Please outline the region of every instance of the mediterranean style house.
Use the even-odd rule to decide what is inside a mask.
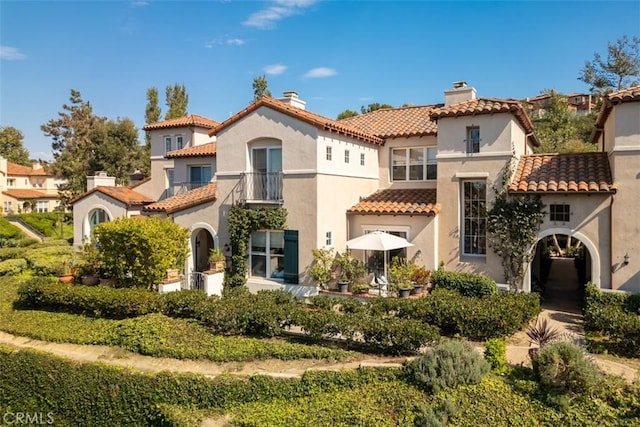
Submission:
[[[0,156],[0,187],[1,201],[0,205],[3,214],[37,212],[51,212],[61,204],[58,194],[58,186],[62,182],[47,172],[43,165],[34,162],[31,166],[25,166],[13,163]]]
[[[287,230],[260,230],[253,233],[248,246],[248,284],[251,289],[286,289],[300,296],[316,294],[319,290],[306,273],[312,262],[312,250],[327,246],[344,252],[347,240],[380,229],[405,238],[414,245],[391,254],[410,257],[432,270],[442,265],[449,270],[483,273],[502,283],[504,279],[500,261],[486,241],[486,213],[508,169],[514,168],[507,189],[512,194],[540,195],[547,210],[538,233],[539,243],[530,248],[535,255],[528,267],[523,288],[528,291],[543,274],[544,240],[551,235],[571,236],[584,246],[583,279],[593,281],[603,289],[640,292],[640,260],[637,256],[640,223],[628,217],[640,206],[637,196],[640,186],[640,86],[614,93],[605,99],[593,136],[599,152],[567,154],[533,154],[538,143],[533,126],[520,101],[477,97],[475,89],[460,81],[444,93],[444,104],[383,109],[338,121],[308,111],[296,92],[286,92],[281,99],[261,98],[221,123],[195,115],[145,126],[152,140],[152,171],[150,179],[131,188],[114,187],[108,176],[89,177],[93,183],[88,192],[73,201],[76,245],[89,240],[94,225],[120,216],[157,215],[168,218],[190,230],[190,256],[185,265],[185,273],[204,271],[209,248],[220,248],[229,256],[229,233],[226,220],[229,210],[237,204],[254,208],[284,207],[287,211]],[[372,269],[379,268],[379,254],[353,250]]]

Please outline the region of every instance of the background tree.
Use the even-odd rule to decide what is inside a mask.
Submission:
[[[168,109],[165,115],[165,120],[177,118],[187,115],[188,101],[188,96],[185,85],[180,85],[176,83],[172,86],[170,85],[166,87],[165,96],[166,94],[166,104]]]
[[[347,118],[357,116],[360,114],[358,112],[353,110],[347,109],[338,114],[337,119],[338,120],[346,119]]]
[[[145,124],[152,124],[160,121],[161,117],[161,109],[159,103],[159,95],[157,87],[152,87],[147,89],[146,95],[147,99],[147,102],[145,110]],[[145,163],[142,168],[147,174],[150,170],[151,142],[151,134],[147,130],[145,133]]]
[[[609,92],[623,89],[640,83],[640,38],[635,36],[630,39],[625,36],[613,43],[608,43],[606,59],[601,57],[600,53],[594,53],[594,59],[590,61],[586,61],[584,66],[580,72],[578,79],[591,86],[591,91],[601,95]]]
[[[31,164],[28,150],[23,145],[24,136],[21,131],[13,127],[10,126],[6,127],[0,127],[0,155],[9,161],[15,163],[27,166]]]
[[[361,113],[363,114],[375,111],[380,109],[387,108],[395,108],[391,105],[389,104],[371,103],[373,104],[369,104],[366,108],[365,106],[361,106]]]
[[[272,95],[268,87],[268,83],[266,77],[264,75],[254,78],[252,85],[254,93],[254,102],[265,96],[272,97]]]

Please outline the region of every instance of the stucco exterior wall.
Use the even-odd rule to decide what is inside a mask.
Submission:
[[[215,177],[216,171],[216,156],[202,156],[200,157],[174,158],[174,183],[185,183],[190,182],[190,167],[194,166],[211,167],[212,173],[212,178]]]
[[[424,215],[417,215],[413,216],[407,215],[349,215],[349,239],[363,235],[365,230],[373,230],[406,231],[408,241],[416,246],[407,248],[407,254],[408,258],[415,258],[417,265],[423,265],[430,270],[436,269],[438,265],[437,246],[437,227],[438,218]],[[364,251],[353,251],[354,256],[364,257]]]
[[[90,195],[76,202],[73,206],[74,236],[74,246],[82,246],[89,238],[89,214],[95,209],[102,209],[106,211],[110,221],[117,218],[139,214],[139,209],[133,213],[129,214],[125,205],[99,192],[95,192]]]
[[[197,241],[197,236],[198,230],[206,230],[210,235],[213,240],[213,247],[221,248],[224,244],[219,241],[218,231],[219,223],[218,210],[215,202],[209,202],[197,206],[176,212],[171,215],[174,222],[189,231],[189,240],[188,238],[189,253],[185,262],[184,271],[189,272],[198,270],[197,266],[205,264],[208,257],[209,245],[207,241]]]
[[[380,147],[378,151],[379,165],[379,169],[378,173],[379,179],[379,187],[381,188],[436,188],[437,180],[413,181],[392,181],[391,171],[392,157],[392,150],[396,148],[427,147],[437,148],[437,139],[435,135],[427,135],[429,136],[402,138],[390,138],[386,140],[385,145]]]
[[[316,171],[321,174],[330,175],[336,175],[348,177],[355,177],[376,178],[378,171],[378,149],[375,145],[345,137],[340,137],[334,133],[321,131],[318,137],[317,150]],[[327,160],[327,147],[331,147],[331,160]],[[349,162],[344,161],[346,158],[345,151],[349,151]],[[364,154],[365,165],[361,165],[361,155]]]
[[[439,118],[438,123],[438,157],[446,157],[463,155],[469,159],[481,157],[489,153],[504,155],[511,155],[515,147],[524,145],[524,131],[514,132],[518,127],[510,113],[500,113],[491,115],[487,114],[474,116],[465,116],[450,118]],[[466,154],[467,127],[478,126],[480,130],[480,153]]]

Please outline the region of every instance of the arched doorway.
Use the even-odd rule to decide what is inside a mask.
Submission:
[[[570,230],[560,229],[553,229],[540,232],[538,241],[533,248],[533,258],[529,267],[529,273],[525,278],[525,289],[536,292],[540,292],[544,307],[562,309],[563,311],[578,312],[582,309],[583,292],[587,282],[594,280],[599,281],[599,256],[596,248],[586,236]]]
[[[217,247],[217,240],[215,232],[208,224],[194,224],[191,234],[190,243],[191,254],[187,262],[187,272],[202,272],[209,269],[209,264],[208,259],[210,250]]]
[[[96,226],[102,223],[111,221],[111,215],[105,208],[101,207],[95,207],[90,210],[84,222],[83,227],[83,239],[88,242],[91,238],[91,236],[93,231]]]

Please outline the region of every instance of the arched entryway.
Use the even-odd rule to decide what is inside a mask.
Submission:
[[[190,241],[190,246],[191,252],[187,262],[187,272],[202,272],[209,269],[209,263],[208,258],[211,249],[219,247],[218,246],[216,234],[212,227],[207,224],[194,224],[191,232]]]
[[[586,236],[568,229],[552,229],[540,232],[538,241],[533,248],[533,258],[529,266],[529,273],[526,277],[525,289],[536,292],[540,292],[543,298],[543,306],[550,308],[557,308],[566,311],[579,312],[582,305],[583,293],[586,283],[595,279],[599,280],[599,256],[596,248]]]
[[[101,206],[96,206],[90,210],[83,223],[83,241],[89,241],[91,237],[93,231],[96,226],[102,223],[111,221],[112,217],[109,211],[105,207]]]

